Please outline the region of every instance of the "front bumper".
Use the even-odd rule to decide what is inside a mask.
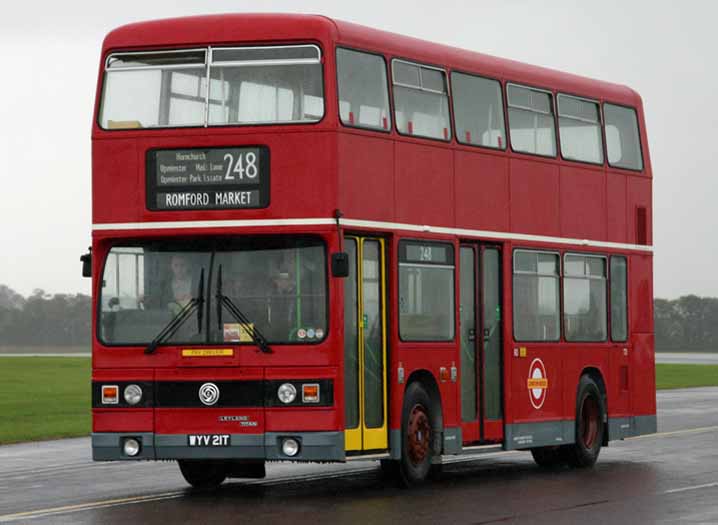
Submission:
[[[340,431],[328,432],[269,432],[261,434],[230,434],[229,446],[217,447],[206,446],[202,447],[188,447],[188,436],[184,434],[164,434],[123,432],[119,433],[110,432],[92,433],[93,461],[141,460],[208,459],[252,459],[306,461],[331,461],[338,462],[345,461],[344,433]],[[290,437],[299,441],[300,449],[298,454],[292,457],[285,456],[281,450],[282,439]],[[138,455],[130,457],[123,453],[123,441],[128,438],[140,439],[141,449]]]

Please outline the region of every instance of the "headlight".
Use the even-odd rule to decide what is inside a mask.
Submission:
[[[277,394],[280,401],[286,404],[292,403],[296,399],[297,391],[293,384],[289,383],[283,383],[278,389]]]
[[[135,384],[131,384],[126,386],[124,390],[124,398],[126,402],[130,405],[137,405],[141,401],[142,397],[142,390],[140,386]]]
[[[292,438],[288,438],[283,440],[282,445],[282,451],[286,456],[293,457],[299,452],[300,447],[298,441]]]
[[[141,446],[138,440],[134,438],[127,438],[124,442],[123,447],[123,451],[126,456],[133,457],[137,455],[140,451]]]

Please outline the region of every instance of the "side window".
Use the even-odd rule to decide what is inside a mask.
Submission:
[[[636,111],[634,109],[606,103],[604,109],[608,162],[610,166],[636,170],[643,170],[643,165],[640,141]]]
[[[562,156],[567,159],[572,160],[597,164],[603,164],[603,147],[599,106],[598,102],[587,100],[566,95],[559,94],[557,98],[558,102],[559,128]]]
[[[606,257],[567,254],[565,258],[564,271],[564,321],[565,337],[567,341],[605,341],[607,337],[606,272]]]
[[[395,60],[392,62],[394,94],[395,118],[397,129],[401,134],[418,136],[449,141],[451,137],[451,132],[446,74],[443,70],[402,61]]]
[[[610,262],[610,287],[611,309],[611,340],[618,342],[626,342],[628,337],[627,294],[627,261],[625,257],[619,256],[612,256]]]
[[[511,144],[514,151],[552,157],[556,155],[556,144],[555,127],[553,111],[553,98],[551,93],[545,91],[514,85],[508,85],[507,89],[508,99],[508,110]]]
[[[389,131],[391,127],[387,79],[385,62],[381,56],[341,48],[337,48],[337,64],[340,118],[343,125]]]
[[[451,73],[453,96],[453,103],[458,143],[503,149],[505,145],[505,130],[501,86],[498,81],[471,75],[459,73]]]
[[[453,246],[449,244],[414,241],[400,241],[399,248],[399,329],[401,341],[449,341],[454,339],[454,259]]]
[[[514,336],[517,341],[558,341],[560,337],[560,312],[559,289],[560,261],[558,254],[523,250],[514,251],[513,285],[513,310]]]

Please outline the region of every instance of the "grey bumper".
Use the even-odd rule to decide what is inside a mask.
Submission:
[[[198,447],[188,447],[188,436],[184,434],[173,434],[133,433],[92,433],[93,460],[98,461],[133,460],[202,459],[253,459],[307,461],[345,461],[344,440],[344,432],[270,432],[262,434],[231,434],[229,446],[215,447],[208,446]],[[290,457],[284,455],[281,451],[282,440],[289,437],[296,439],[300,444],[300,451],[296,456]],[[137,456],[129,457],[124,454],[122,447],[126,438],[140,439],[141,449]]]

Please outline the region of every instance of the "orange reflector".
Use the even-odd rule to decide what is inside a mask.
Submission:
[[[302,384],[302,401],[305,403],[318,403],[320,399],[320,390],[318,384]]]
[[[449,372],[447,368],[445,367],[440,367],[439,375],[442,382],[445,382],[449,380]]]
[[[119,400],[119,389],[117,385],[103,385],[101,390],[102,396],[102,404],[118,404]]]

